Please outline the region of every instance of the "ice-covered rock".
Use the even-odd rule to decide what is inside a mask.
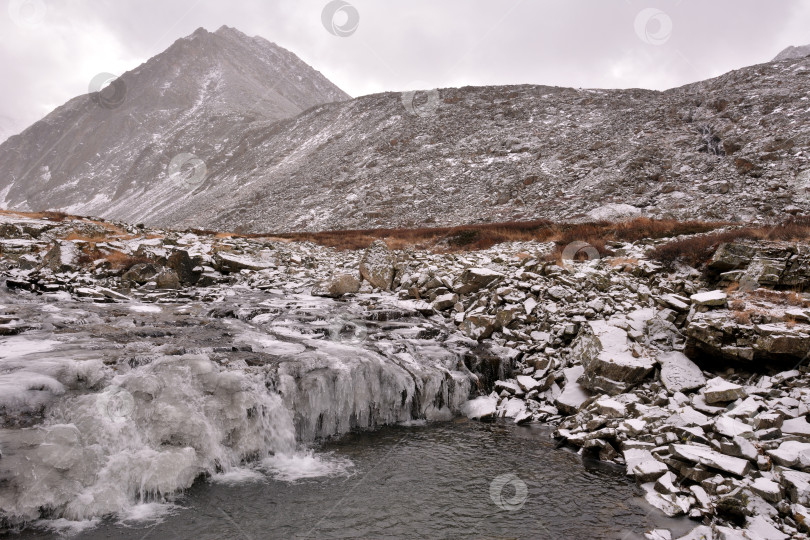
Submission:
[[[497,411],[498,397],[490,394],[489,396],[480,396],[464,403],[461,408],[461,413],[473,420],[487,420],[495,417]]]

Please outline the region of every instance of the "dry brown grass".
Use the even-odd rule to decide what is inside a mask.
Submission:
[[[148,258],[144,257],[129,255],[119,251],[114,251],[104,257],[110,264],[113,269],[124,272],[128,270],[133,266],[137,264],[147,263],[151,262]]]
[[[754,310],[750,309],[746,309],[748,310],[736,311],[732,312],[732,317],[738,324],[747,325],[751,323],[751,315],[754,314]]]
[[[93,244],[110,240],[110,238],[106,235],[103,236],[99,235],[90,236],[82,234],[75,232],[71,232],[62,239],[72,241],[81,241]]]
[[[637,266],[639,261],[635,258],[621,257],[614,257],[607,260],[608,264],[613,267],[617,267],[622,266],[622,267],[631,266]]]
[[[732,311],[744,311],[746,307],[746,301],[739,299],[735,299],[729,302],[729,309]]]
[[[810,217],[795,217],[774,226],[748,227],[712,233],[674,241],[658,246],[649,253],[650,257],[668,267],[672,266],[677,262],[681,262],[690,266],[697,267],[707,263],[720,244],[742,240],[799,241],[807,241],[810,237]]]
[[[801,293],[794,291],[778,291],[766,289],[757,289],[756,291],[750,292],[751,296],[765,300],[771,303],[783,306],[789,306],[806,307],[810,305],[810,301],[804,299]]]
[[[443,252],[471,251],[485,249],[504,242],[523,241],[555,242],[560,252],[567,245],[575,241],[585,242],[596,248],[602,256],[612,254],[605,244],[612,241],[634,241],[646,238],[659,238],[710,231],[728,224],[696,221],[655,220],[647,218],[639,218],[630,221],[618,223],[602,222],[573,224],[565,223],[556,224],[546,220],[481,224],[453,227],[324,231],[315,233],[291,233],[271,235],[259,234],[233,235],[251,238],[267,238],[271,236],[300,241],[308,241],[342,250],[366,249],[374,240],[384,239],[392,249],[417,248]],[[217,234],[211,231],[194,230],[200,234]]]

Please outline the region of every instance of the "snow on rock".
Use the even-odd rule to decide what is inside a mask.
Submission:
[[[713,307],[726,305],[727,299],[727,294],[718,290],[694,294],[690,298],[693,304],[700,306],[711,306]]]
[[[579,382],[590,391],[604,392],[613,395],[624,392],[645,378],[654,369],[654,362],[648,358],[637,358],[631,349],[626,331],[603,321],[589,321],[590,333],[582,334],[572,347],[574,355],[580,358],[585,371]]]
[[[394,275],[394,271],[395,258],[383,240],[375,240],[365,252],[360,263],[359,268],[362,277],[374,287],[383,290],[390,290]]]
[[[810,437],[810,423],[808,423],[806,419],[804,416],[785,420],[782,425],[781,430],[784,434],[798,435]]]
[[[725,380],[720,377],[716,377],[708,381],[703,391],[703,395],[706,403],[711,404],[729,402],[748,396],[745,388],[737,384]]]
[[[725,455],[719,452],[713,450],[707,446],[692,444],[672,444],[669,448],[671,452],[676,458],[693,463],[698,463],[739,476],[744,476],[750,469],[750,464],[747,460]]]
[[[579,409],[590,397],[588,390],[579,383],[578,380],[584,372],[583,366],[575,366],[570,368],[566,368],[564,371],[566,383],[562,393],[556,398],[555,403],[556,407],[562,412],[566,414],[575,414]]]
[[[803,467],[810,467],[810,443],[799,441],[790,440],[782,442],[776,449],[767,450],[767,454],[778,464],[787,467],[793,467],[799,465]]]
[[[634,206],[622,203],[608,203],[592,210],[587,213],[588,218],[594,221],[618,221],[630,219],[637,217],[641,214],[641,210]]]

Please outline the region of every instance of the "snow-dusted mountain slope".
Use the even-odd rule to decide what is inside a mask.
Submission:
[[[277,83],[236,76],[238,62],[221,75],[200,69],[187,79],[173,49],[193,48],[200,63],[200,46],[212,58],[221,58],[217,43],[236,32],[229,30],[184,39],[162,54],[128,76],[128,96],[123,106],[106,111],[79,97],[0,148],[0,192],[9,207],[28,209],[54,208],[162,226],[212,228],[252,232],[435,225],[540,218],[571,220],[639,214],[662,217],[774,221],[809,209],[810,58],[791,59],[743,68],[720,77],[663,92],[644,90],[587,90],[540,86],[468,87],[416,94],[385,93],[311,107],[297,116],[277,121],[258,112],[254,97]],[[198,156],[187,176],[170,176],[172,158],[181,152]],[[266,42],[237,35],[243,64],[252,65],[247,49],[254,43],[257,51],[278,50]],[[320,77],[320,102],[340,100],[343,95]],[[56,152],[44,153],[51,141],[67,133]],[[153,99],[131,103],[143,91]],[[165,105],[183,100],[182,108]]]
[[[202,28],[174,43],[165,51],[121,77],[103,91],[74,98],[20,134],[9,138],[0,148],[0,202],[11,208],[73,207],[94,209],[94,213],[109,215],[116,212],[116,202],[139,200],[151,207],[154,194],[162,192],[170,162],[178,154],[208,155],[226,150],[252,126],[267,126],[278,120],[294,116],[318,104],[349,99],[348,95],[290,52],[259,37],[251,37],[225,26],[212,33]]]

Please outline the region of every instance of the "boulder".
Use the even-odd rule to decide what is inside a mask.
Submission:
[[[328,281],[323,282],[312,290],[311,293],[314,296],[320,296],[338,298],[346,294],[353,294],[359,292],[361,285],[360,280],[356,277],[350,274],[338,274]]]
[[[746,397],[747,393],[743,387],[725,380],[720,377],[716,377],[708,381],[704,389],[704,398],[707,404],[713,404],[734,401],[738,399]]]
[[[717,307],[726,305],[727,300],[727,296],[724,292],[717,290],[713,291],[695,294],[690,297],[693,305],[704,306]]]
[[[584,387],[592,391],[616,395],[627,391],[648,376],[654,368],[654,362],[648,358],[636,358],[631,350],[626,331],[602,321],[589,321],[590,332],[583,332],[572,346],[572,354],[581,361],[584,371],[579,381]]]
[[[671,444],[669,447],[670,452],[675,458],[692,463],[700,464],[741,477],[746,475],[749,471],[751,466],[750,462],[744,459],[728,456],[713,450],[707,446],[702,445],[684,444]]]
[[[395,272],[395,266],[396,260],[392,252],[382,240],[375,240],[366,250],[360,262],[359,268],[362,278],[369,282],[373,287],[384,290],[390,290],[392,285]]]
[[[787,356],[798,359],[803,359],[810,349],[810,333],[806,333],[796,329],[789,328],[782,323],[776,324],[767,324],[757,325],[755,329],[758,335],[753,347],[755,352],[772,357]]]
[[[794,467],[801,468],[810,467],[810,443],[790,440],[782,442],[778,448],[772,449],[766,452],[776,464],[786,467]]]
[[[162,268],[157,274],[154,279],[158,288],[163,289],[179,289],[181,286],[180,280],[176,272],[168,268]]]
[[[576,414],[582,406],[590,397],[586,388],[581,385],[578,381],[584,371],[583,366],[574,366],[563,370],[566,382],[565,386],[562,392],[555,401],[555,405],[562,414],[569,415]]]
[[[503,277],[501,273],[484,268],[467,268],[461,275],[459,279],[461,284],[456,287],[457,292],[461,294],[466,294],[477,291],[489,285],[493,282]]]
[[[177,274],[178,278],[181,283],[191,285],[196,283],[201,275],[201,271],[195,271],[196,265],[186,250],[176,250],[170,254],[167,260],[166,266]]]
[[[747,267],[754,256],[756,252],[756,248],[750,245],[738,243],[724,243],[718,247],[708,264],[709,269],[720,272],[724,272]]]
[[[495,321],[494,317],[485,315],[470,315],[465,318],[460,327],[461,331],[470,338],[477,340],[485,339],[491,336],[495,328]]]
[[[448,293],[441,295],[437,296],[433,302],[433,308],[438,311],[443,311],[452,308],[458,301],[458,296],[453,293]]]
[[[43,267],[47,268],[56,273],[72,271],[77,266],[80,253],[76,244],[70,241],[59,240],[55,242],[45,256],[42,262]]]
[[[706,380],[702,372],[698,366],[682,353],[677,351],[673,351],[659,355],[658,360],[661,366],[660,378],[661,382],[670,394],[678,392],[685,392],[698,389],[702,387],[706,384]]]
[[[789,469],[781,470],[782,484],[786,489],[789,499],[793,502],[805,505],[810,504],[810,473],[801,472]]]
[[[236,273],[245,270],[257,271],[273,267],[273,263],[265,260],[256,259],[252,257],[223,251],[219,251],[214,256],[214,268],[222,273]]]
[[[141,285],[151,281],[160,272],[161,267],[153,263],[140,263],[133,266],[122,275],[121,279],[125,282],[132,282]]]
[[[780,430],[785,434],[794,435],[798,435],[806,437],[810,437],[810,422],[809,424],[804,416],[798,416],[800,417],[784,420]]]

